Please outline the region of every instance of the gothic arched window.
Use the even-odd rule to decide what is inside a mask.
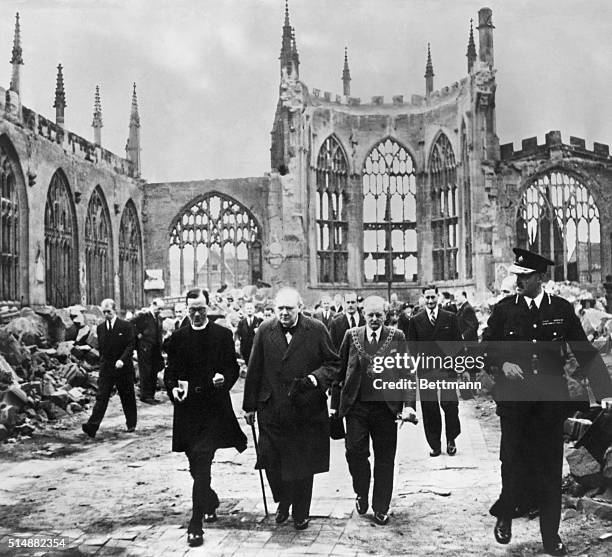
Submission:
[[[86,289],[86,299],[88,304],[98,304],[104,299],[113,297],[114,286],[113,271],[111,224],[107,205],[101,188],[97,186],[91,196],[88,207],[85,226]]]
[[[535,251],[556,262],[552,278],[557,281],[564,280],[586,282],[597,284],[601,282],[601,248],[599,211],[591,194],[578,178],[559,170],[553,170],[534,180],[521,197],[516,224],[517,242],[520,247]]]
[[[124,208],[120,222],[119,237],[119,281],[122,308],[134,310],[143,306],[143,282],[142,241],[137,211],[133,201],[129,200]]]
[[[48,191],[45,212],[45,261],[46,303],[58,307],[64,307],[79,302],[78,263],[78,246],[76,218],[74,205],[66,177],[59,169],[53,176]]]
[[[455,157],[451,144],[445,135],[441,134],[434,145],[431,156],[430,165],[432,209],[432,218],[431,223],[433,235],[433,280],[452,280],[458,278],[457,265],[458,237],[457,188],[457,177]]]
[[[469,154],[469,146],[465,122],[462,124],[462,134],[461,138],[462,144],[463,196],[463,210],[464,240],[465,250],[464,254],[465,262],[465,278],[468,279],[472,278],[473,269],[472,268],[472,256],[473,252],[472,239],[471,189],[470,163]]]
[[[418,264],[416,217],[416,182],[414,161],[406,149],[392,139],[386,139],[374,147],[366,159],[362,173],[363,187],[363,243],[364,273],[366,282],[413,282],[417,280]]]
[[[19,284],[20,279],[19,272],[19,215],[20,209],[15,174],[9,157],[4,148],[0,145],[0,265],[1,269],[0,300],[19,300],[21,296]]]
[[[348,164],[344,153],[338,141],[331,135],[325,140],[319,152],[316,168],[316,188],[317,192],[316,209],[317,249],[317,274],[319,282],[324,283],[347,282],[347,261],[348,257],[347,240],[348,221],[346,213],[346,196],[348,177]]]
[[[195,202],[175,219],[170,235],[169,257],[171,292],[173,296],[182,295],[187,288],[202,287],[211,290],[224,287],[236,288],[255,283],[262,278],[261,235],[261,228],[247,208],[229,196],[218,193],[209,193]]]

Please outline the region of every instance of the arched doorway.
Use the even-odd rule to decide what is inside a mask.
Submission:
[[[101,188],[97,186],[92,193],[88,207],[85,226],[86,289],[86,299],[88,304],[99,304],[104,298],[114,298],[113,277],[112,236],[110,218],[108,208]]]
[[[261,228],[249,210],[236,200],[224,194],[212,192],[203,196],[188,206],[175,220],[170,230],[169,255],[170,281],[170,291],[173,296],[182,295],[186,289],[198,286],[213,290],[226,286],[232,288],[240,287],[254,283],[261,278],[262,267],[261,250]]]

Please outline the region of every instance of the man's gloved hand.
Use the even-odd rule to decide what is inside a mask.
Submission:
[[[179,403],[184,401],[186,399],[188,391],[188,381],[178,380],[178,386],[172,389],[172,393],[174,401]]]
[[[247,425],[251,426],[254,425],[256,416],[256,412],[254,411],[244,412],[244,417],[247,424]]]

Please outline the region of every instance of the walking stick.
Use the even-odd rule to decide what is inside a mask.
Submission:
[[[258,470],[259,474],[262,493],[265,513],[266,519],[269,515],[268,511],[265,490],[262,470],[259,468]],[[259,454],[257,437],[255,429],[254,423],[251,423],[251,428],[254,441],[255,448],[257,460],[259,463]]]

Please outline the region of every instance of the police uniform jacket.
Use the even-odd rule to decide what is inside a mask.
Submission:
[[[564,369],[570,349],[585,374],[596,397],[600,398],[612,395],[612,384],[605,365],[598,352],[588,340],[571,304],[563,298],[544,293],[536,319],[532,315],[524,298],[518,294],[506,297],[494,306],[483,336],[487,356],[496,376],[494,392],[499,415],[509,415],[522,412],[524,402],[556,401],[561,403],[561,411],[566,414],[584,406],[584,401],[578,405],[570,400]],[[519,365],[525,380],[508,380],[501,369],[505,361]]]

